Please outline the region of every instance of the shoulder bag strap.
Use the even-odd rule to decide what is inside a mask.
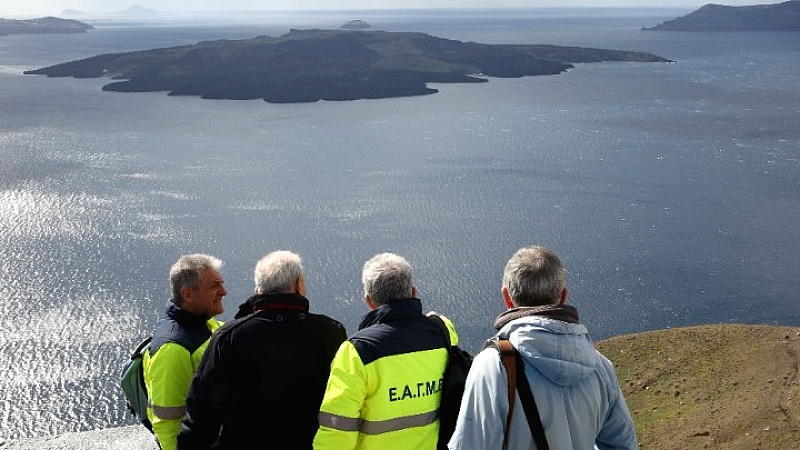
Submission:
[[[515,351],[517,362],[516,366],[518,382],[517,386],[525,413],[535,442],[538,450],[549,450],[549,447],[535,400],[526,376],[524,372],[524,365],[518,352]]]
[[[500,358],[506,369],[508,380],[508,402],[509,406],[504,435],[503,449],[507,448],[508,442],[508,436],[510,429],[515,402],[515,397],[517,373],[517,368],[516,351],[508,340],[498,338],[494,340],[496,348],[500,354]]]

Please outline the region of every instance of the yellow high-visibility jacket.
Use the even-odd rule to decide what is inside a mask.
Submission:
[[[156,328],[150,346],[143,359],[144,376],[149,398],[148,417],[152,424],[154,432],[162,450],[175,450],[182,417],[185,411],[186,397],[191,381],[212,333],[223,324],[214,318],[209,319],[191,314],[177,307],[170,300],[165,317],[160,320]]]
[[[437,444],[439,427],[438,414],[443,376],[448,357],[445,338],[438,324],[423,314],[420,299],[409,298],[392,302],[368,313],[362,321],[357,332],[341,345],[332,363],[332,367],[319,415],[320,426],[314,440],[314,450],[374,449],[385,450],[389,448],[425,450],[434,450]],[[449,319],[442,317],[449,330],[452,345],[458,345],[458,338]]]

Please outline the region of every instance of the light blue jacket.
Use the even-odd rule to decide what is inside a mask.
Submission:
[[[621,392],[612,364],[594,348],[584,325],[537,316],[527,316],[510,321],[501,328],[497,336],[508,339],[521,355],[525,365],[525,372],[536,400],[549,445],[551,450],[590,450],[596,447],[602,450],[639,448],[631,415]],[[450,450],[502,449],[508,409],[507,384],[506,372],[495,349],[487,348],[476,355],[469,373],[456,429],[448,445]],[[520,399],[517,394],[507,449],[536,449]]]

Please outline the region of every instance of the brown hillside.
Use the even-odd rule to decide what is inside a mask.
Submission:
[[[733,449],[800,450],[800,328],[739,325],[712,325],[649,332],[615,337],[597,343],[597,348],[615,364],[622,388],[636,423],[641,450]]]

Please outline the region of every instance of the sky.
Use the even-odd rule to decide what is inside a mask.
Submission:
[[[65,10],[69,9],[89,13],[111,13],[123,11],[135,5],[163,12],[196,11],[271,10],[368,9],[383,9],[400,8],[405,9],[428,8],[463,8],[546,7],[643,7],[696,9],[705,4],[710,2],[734,6],[773,3],[778,3],[782,0],[573,0],[84,0],[83,0],[0,0],[0,18],[15,18],[25,16],[31,18],[52,15],[58,16]]]

